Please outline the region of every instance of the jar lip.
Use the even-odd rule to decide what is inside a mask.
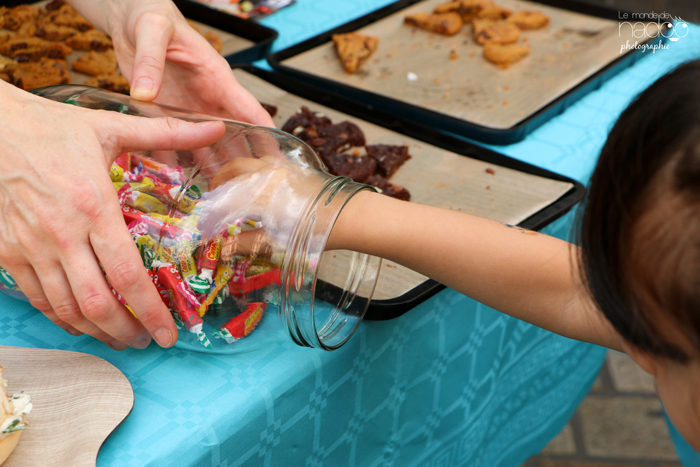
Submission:
[[[357,183],[346,177],[329,177],[318,194],[305,208],[304,214],[295,228],[287,249],[290,254],[284,264],[280,304],[286,320],[291,338],[299,345],[327,350],[334,350],[344,345],[356,330],[365,314],[377,283],[381,259],[360,253],[353,253],[352,260],[343,288],[331,285],[330,289],[334,289],[338,296],[323,311],[319,311],[316,295],[320,272],[329,235],[343,208],[354,195],[363,190],[377,190],[373,187]],[[290,287],[296,287],[297,293],[305,285],[299,282],[300,274],[306,276],[311,272],[311,277],[303,277],[311,292],[311,298],[303,308],[294,306],[296,294]],[[371,289],[364,301],[358,297],[357,292],[361,286],[367,286],[367,280],[371,281]],[[321,312],[329,314],[323,323],[319,323],[319,316]],[[298,315],[304,311],[308,306],[308,316]],[[297,257],[302,252],[303,258]]]

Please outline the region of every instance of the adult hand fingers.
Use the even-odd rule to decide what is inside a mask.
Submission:
[[[85,317],[73,294],[70,284],[60,263],[48,262],[34,266],[42,288],[57,317],[61,320],[71,325],[82,332],[88,334],[118,350],[124,350],[128,346],[117,341]]]
[[[135,54],[131,76],[131,96],[137,100],[151,101],[156,98],[162,85],[166,53],[174,31],[172,23],[166,17],[156,14],[145,14],[137,19],[134,31]]]
[[[60,319],[54,311],[42,288],[41,284],[33,268],[29,265],[23,266],[15,266],[12,270],[8,270],[22,291],[27,297],[31,305],[43,313],[50,321],[70,334],[76,336],[84,334],[74,327]]]
[[[101,263],[111,284],[133,310],[140,322],[161,347],[171,347],[177,339],[177,330],[169,311],[163,303],[158,292],[150,280],[147,271],[144,267],[136,246],[123,223],[117,228],[113,222],[106,221],[97,223],[90,233],[90,241],[96,256]],[[121,215],[116,202],[107,205],[104,219],[112,219]]]
[[[110,112],[99,115],[101,119],[96,126],[96,134],[101,143],[106,155],[115,157],[124,152],[142,150],[188,150],[200,148],[210,145],[221,139],[225,131],[225,124],[221,121],[209,121],[194,123],[172,118],[149,118],[121,115]]]
[[[122,343],[138,349],[146,348],[150,342],[150,336],[139,321],[117,300],[106,281],[93,252],[88,245],[83,245],[77,251],[73,251],[63,259],[63,265],[74,295],[83,317],[88,320],[95,326],[115,339],[110,344],[116,348]]]
[[[252,95],[238,83],[232,72],[229,72],[221,86],[226,89],[232,90],[225,94],[222,104],[223,109],[231,115],[234,120],[250,123],[260,126],[271,127],[275,127],[274,123],[270,115]]]

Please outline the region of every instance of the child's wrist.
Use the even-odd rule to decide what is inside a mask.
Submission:
[[[332,230],[327,243],[326,250],[348,249],[356,250],[363,240],[356,238],[359,231],[358,227],[362,226],[365,220],[363,213],[367,213],[373,198],[379,194],[369,190],[362,190],[350,198],[345,205],[339,215]]]

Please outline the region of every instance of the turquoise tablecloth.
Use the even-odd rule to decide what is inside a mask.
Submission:
[[[503,315],[453,291],[447,289],[393,322],[364,322],[353,339],[339,351],[329,353],[280,344],[256,353],[237,356],[214,356],[152,346],[143,351],[115,352],[87,337],[75,338],[62,332],[27,304],[0,296],[0,344],[73,350],[99,355],[117,366],[129,379],[135,391],[135,410],[105,443],[98,457],[98,466],[338,466],[516,466],[539,450],[562,428],[588,390],[604,358],[604,349],[565,339]],[[630,98],[659,75],[697,50],[700,30],[693,28],[690,34],[667,51],[646,57],[534,133],[524,142],[500,149],[516,158],[586,181],[609,127]],[[297,4],[264,21],[281,32],[277,50],[389,3],[385,1],[348,1],[298,0]],[[567,239],[572,216],[567,216],[546,229],[548,233]]]

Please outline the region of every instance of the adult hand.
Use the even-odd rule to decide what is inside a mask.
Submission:
[[[211,144],[222,137],[224,130],[223,122],[190,123],[169,118],[151,119],[123,115],[113,112],[90,110],[48,101],[0,82],[0,97],[3,103],[0,124],[0,264],[13,276],[32,304],[58,325],[72,334],[87,333],[117,349],[146,347],[152,335],[160,346],[172,346],[177,338],[177,330],[169,313],[149,279],[135,245],[124,223],[117,196],[108,174],[111,163],[119,154],[134,150],[195,149]],[[116,300],[103,274],[137,314],[138,320]]]
[[[170,0],[109,0],[105,3],[88,0],[74,0],[75,5],[91,22],[111,35],[121,71],[131,84],[131,94],[135,99],[158,102],[262,126],[274,126],[271,118],[254,97],[237,82],[227,62],[207,41],[204,37],[192,28]]]

